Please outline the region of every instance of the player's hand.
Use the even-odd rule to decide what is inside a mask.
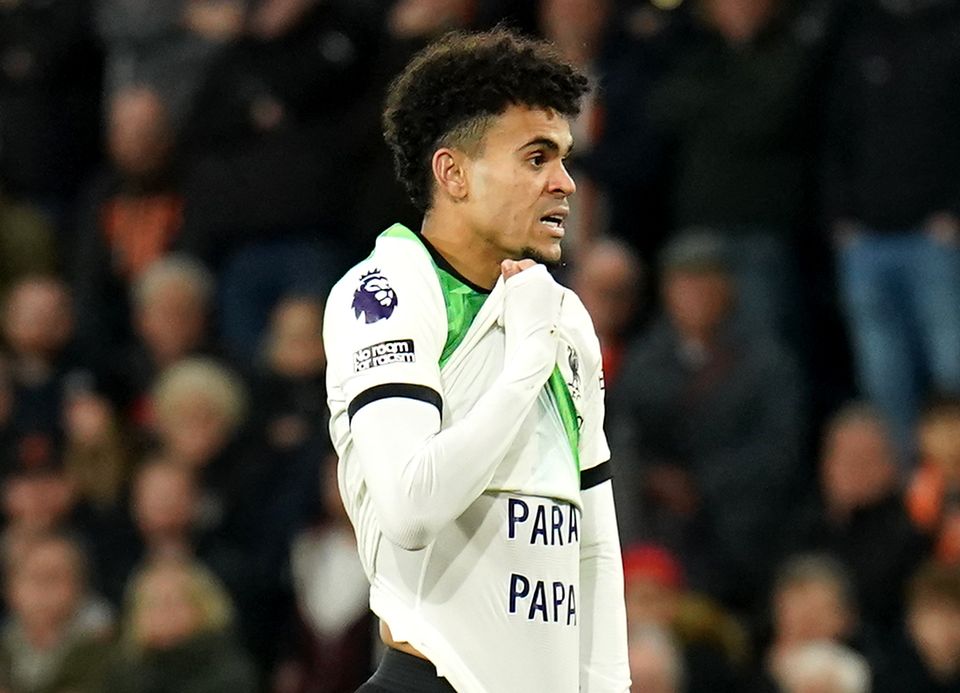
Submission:
[[[536,265],[535,261],[528,259],[518,260],[506,259],[501,262],[501,273],[505,280],[509,279],[514,276],[525,270],[533,267]]]
[[[539,386],[549,375],[555,366],[559,341],[559,321],[564,290],[547,271],[545,266],[528,259],[518,261],[505,260],[500,267],[505,279],[505,291],[503,320],[507,368],[518,368],[518,377],[540,379]]]

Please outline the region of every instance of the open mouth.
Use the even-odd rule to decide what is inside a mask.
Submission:
[[[552,215],[547,215],[540,218],[540,222],[545,225],[549,226],[555,229],[560,230],[563,228],[564,218],[560,216]]]

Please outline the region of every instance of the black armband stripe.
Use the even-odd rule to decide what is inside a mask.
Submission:
[[[408,398],[434,405],[442,417],[442,398],[438,392],[427,386],[405,383],[388,383],[372,387],[358,394],[350,403],[348,407],[348,417],[350,421],[361,408],[373,402],[387,398]]]
[[[586,490],[596,486],[608,480],[612,479],[612,471],[609,460],[586,470],[582,470],[580,474],[581,490]]]

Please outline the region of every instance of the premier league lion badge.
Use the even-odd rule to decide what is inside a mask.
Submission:
[[[358,319],[362,312],[366,325],[390,317],[398,304],[398,298],[389,281],[377,268],[361,275],[360,284],[354,294],[352,306]]]

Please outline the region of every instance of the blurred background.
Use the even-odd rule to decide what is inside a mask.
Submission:
[[[594,88],[573,128],[577,145],[570,167],[578,183],[561,280],[578,290],[595,321],[605,358],[607,417],[624,554],[634,691],[649,693],[831,693],[960,691],[960,0],[0,0],[0,693],[340,693],[354,690],[374,668],[378,647],[351,531],[338,498],[326,417],[323,346],[319,334],[327,288],[395,221],[420,224],[393,175],[379,120],[386,85],[416,50],[449,29],[509,25],[549,40],[592,77]]]

